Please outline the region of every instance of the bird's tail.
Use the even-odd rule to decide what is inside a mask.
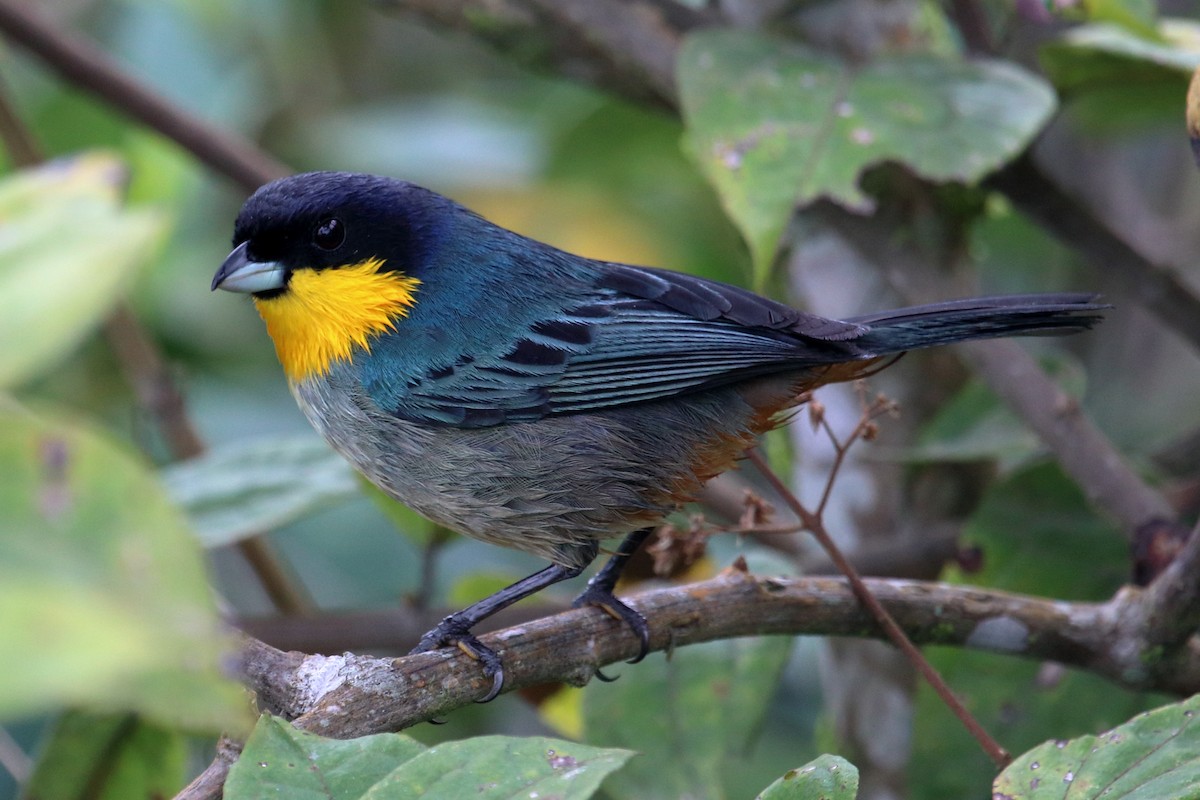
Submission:
[[[1102,319],[1101,311],[1111,307],[1097,302],[1097,295],[1077,293],[1052,293],[974,298],[912,307],[866,315],[845,320],[868,327],[867,331],[854,339],[855,344],[877,355],[881,355],[969,340],[1021,335],[1065,335],[1090,328]]]

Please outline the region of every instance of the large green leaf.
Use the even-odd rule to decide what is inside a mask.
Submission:
[[[823,755],[801,767],[790,771],[770,785],[758,796],[757,800],[854,800],[858,795],[859,777],[858,769],[844,759],[834,755]]]
[[[1128,577],[1130,567],[1126,540],[1111,523],[1096,516],[1080,489],[1055,464],[1043,462],[1021,470],[991,488],[964,528],[964,539],[983,550],[983,569],[962,579],[988,587],[1074,600],[1101,600],[1110,596]]]
[[[1093,24],[1075,28],[1060,39],[1041,48],[1040,59],[1047,75],[1063,93],[1066,104],[1076,122],[1094,133],[1124,133],[1178,124],[1181,104],[1191,72],[1200,65],[1200,25],[1190,20],[1165,20],[1159,26],[1159,41],[1148,40],[1114,24]]]
[[[316,436],[290,436],[277,438],[259,438],[212,449],[195,458],[167,466],[161,475],[172,498],[186,510],[193,529],[205,547],[221,547],[294,521],[322,509],[366,494],[402,532],[422,544],[434,535],[434,525],[386,495],[355,472],[347,461]]]
[[[358,496],[360,490],[356,474],[347,462],[316,436],[300,436],[284,438],[260,438],[213,449],[194,459],[170,465],[163,470],[164,483],[171,496],[187,513],[196,534],[208,548],[225,545],[287,523],[327,506]]]
[[[245,800],[268,797],[286,797],[290,800],[349,800],[362,797],[372,786],[425,749],[424,745],[402,734],[380,734],[349,740],[335,740],[298,730],[278,717],[262,716],[247,742],[239,761],[232,766],[224,788],[224,796],[229,800]]]
[[[219,661],[232,645],[220,627],[200,556],[178,509],[172,504],[151,472],[131,455],[93,431],[66,421],[49,422],[6,404],[0,409],[0,570],[0,719],[72,704],[113,711],[135,710],[167,724],[209,729],[238,725],[247,708],[241,689],[220,676]]]
[[[1165,20],[1161,25],[1163,41],[1153,41],[1137,36],[1117,25],[1098,23],[1076,27],[1065,34],[1061,39],[1042,48],[1040,58],[1048,76],[1057,87],[1064,90],[1075,89],[1092,84],[1099,86],[1108,81],[1121,80],[1141,83],[1160,76],[1163,70],[1174,75],[1177,80],[1186,80],[1200,63],[1200,25],[1190,20]]]
[[[994,782],[993,797],[1005,800],[1034,800],[1069,797],[1084,800],[1104,797],[1128,800],[1196,800],[1200,795],[1200,695],[1186,701],[1141,714],[1124,724],[1098,736],[1085,736],[1069,741],[1049,741],[1019,757]]]
[[[686,131],[685,144],[712,183],[749,244],[760,279],[769,266],[793,208],[826,197],[853,209],[868,210],[870,201],[857,184],[865,168],[887,161],[897,161],[924,177],[939,181],[975,182],[1019,153],[1045,123],[1056,106],[1052,90],[1039,79],[1008,62],[955,60],[913,55],[883,57],[858,67],[829,55],[742,31],[723,29],[693,33],[682,48],[678,69]]]
[[[89,154],[15,174],[0,182],[0,340],[9,344],[0,349],[0,386],[12,386],[52,368],[103,319],[120,295],[132,273],[154,255],[164,222],[156,213],[122,208],[119,189],[125,176],[121,164],[109,155]]]
[[[32,800],[78,800],[83,797],[101,800],[122,800],[173,796],[184,785],[187,765],[187,741],[182,734],[145,722],[133,714],[105,715],[71,712],[58,719],[49,742],[42,750],[33,775],[23,788],[23,797]]]
[[[725,795],[723,776],[731,761],[742,759],[771,702],[793,642],[785,637],[759,637],[716,642],[690,647],[670,659],[654,658],[624,670],[616,683],[591,682],[583,691],[584,721],[587,741],[637,750],[644,754],[606,782],[606,791],[615,798],[718,798]]]
[[[620,767],[633,754],[626,751],[598,748],[542,737],[486,736],[444,743],[429,748],[401,734],[379,734],[346,741],[326,739],[297,729],[277,718],[263,716],[224,785],[227,800],[246,800],[283,796],[293,800],[400,800],[408,798],[476,798],[553,797],[565,800],[584,800],[592,795],[606,775]]]

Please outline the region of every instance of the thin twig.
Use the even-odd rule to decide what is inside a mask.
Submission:
[[[778,477],[757,450],[750,450],[747,456],[823,547],[840,571],[848,580],[856,598],[865,606],[892,642],[901,650],[952,712],[962,723],[998,767],[1003,769],[1011,760],[1011,756],[983,727],[957,698],[934,667],[929,663],[867,586],[830,536],[821,518],[808,510]]]
[[[288,168],[246,141],[181,110],[130,76],[108,55],[83,38],[61,31],[35,11],[32,4],[22,4],[9,0],[0,0],[0,30],[15,43],[34,53],[70,83],[90,91],[106,102],[182,146],[203,163],[249,190],[291,172]]]

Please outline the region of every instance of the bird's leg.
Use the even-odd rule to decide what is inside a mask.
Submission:
[[[573,602],[574,607],[589,605],[597,606],[618,620],[626,623],[639,638],[640,646],[638,654],[627,663],[634,664],[642,660],[649,651],[649,627],[643,615],[614,596],[613,590],[626,564],[639,547],[653,532],[655,528],[647,527],[628,534],[617,550],[597,573],[588,581],[587,588]],[[598,671],[596,676],[605,681],[612,680]]]
[[[551,585],[578,576],[587,562],[580,566],[568,567],[555,564],[514,583],[462,610],[445,617],[438,625],[423,636],[410,655],[434,650],[446,645],[454,645],[482,664],[485,676],[493,678],[493,688],[477,702],[488,702],[498,696],[503,686],[504,677],[501,659],[496,652],[482,644],[470,631],[473,626],[503,609]]]

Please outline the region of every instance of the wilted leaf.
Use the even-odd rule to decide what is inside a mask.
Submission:
[[[996,779],[992,796],[1006,800],[1032,800],[1068,797],[1084,800],[1105,797],[1122,798],[1126,800],[1182,800],[1200,798],[1200,727],[1197,723],[1200,701],[1199,697],[1144,713],[1100,736],[1085,736],[1069,741],[1049,741],[1019,757]]]
[[[182,518],[151,472],[136,459],[91,430],[63,421],[49,422],[5,405],[0,413],[0,581],[0,717],[12,717],[70,704],[115,711],[134,710],[171,725],[211,728],[237,725],[247,707],[240,688],[220,676],[218,660],[232,645],[221,632],[201,558]]]
[[[110,310],[134,271],[154,255],[163,225],[163,219],[151,212],[122,208],[119,187],[123,179],[122,166],[115,158],[91,153],[21,172],[0,181],[0,340],[10,344],[0,349],[0,386],[12,386],[52,368],[96,326]]]
[[[1036,77],[1007,62],[951,60],[927,56],[886,56],[859,67],[825,54],[739,30],[702,31],[689,37],[682,50],[678,68],[686,128],[685,143],[713,185],[750,246],[760,278],[770,264],[793,208],[824,197],[854,209],[869,210],[870,201],[857,184],[866,167],[895,160],[924,177],[940,181],[975,182],[1019,153],[1044,124],[1056,106],[1053,92]]]

